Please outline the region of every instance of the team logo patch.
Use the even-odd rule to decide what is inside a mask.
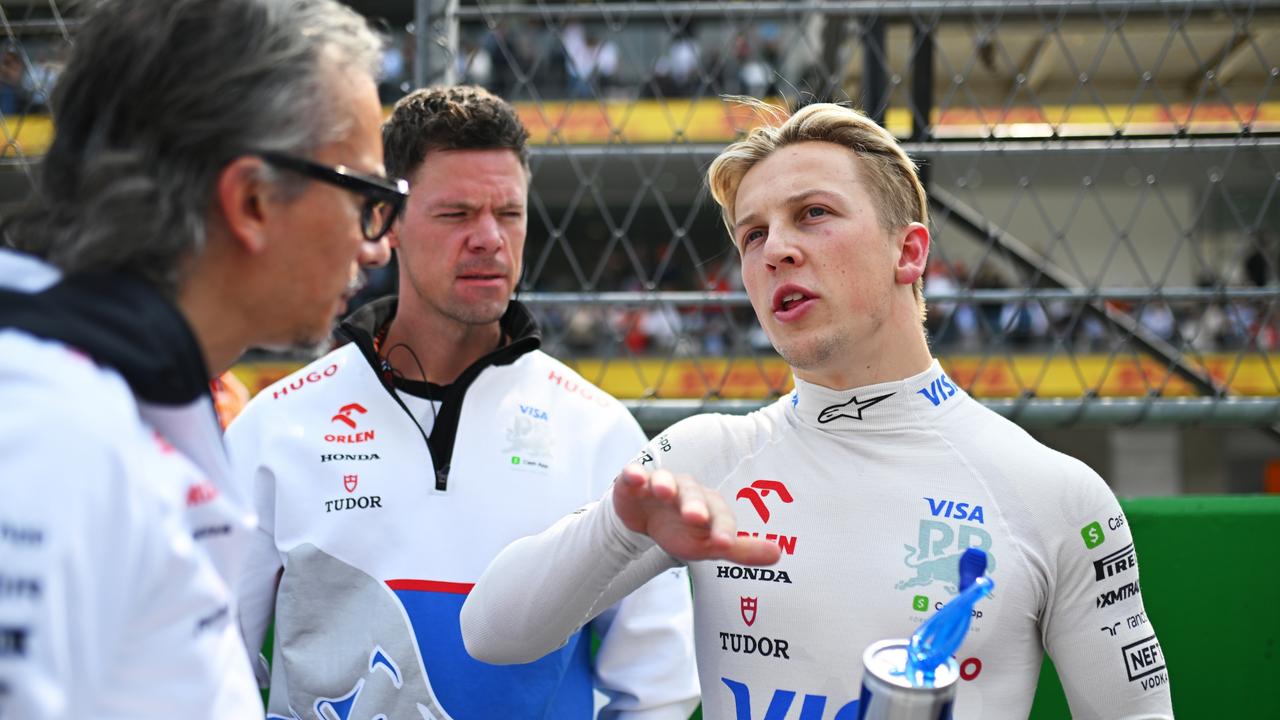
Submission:
[[[985,528],[985,514],[982,506],[974,503],[941,498],[923,497],[929,516],[920,518],[914,544],[904,544],[904,563],[911,576],[895,584],[895,589],[927,588],[939,582],[946,592],[953,595],[959,592],[959,560],[965,550],[972,547],[980,549],[988,554],[987,574],[993,573],[997,565],[995,555],[992,551],[992,536]]]
[[[768,523],[771,514],[765,500],[773,492],[783,504],[793,503],[793,497],[784,484],[779,481],[763,479],[752,482],[750,486],[740,489],[735,498],[749,501],[763,522]]]
[[[363,406],[357,403],[350,403],[339,409],[338,413],[332,417],[331,422],[340,422],[346,425],[352,429],[356,429],[358,426],[357,422],[352,417],[352,413],[365,414],[367,411]]]

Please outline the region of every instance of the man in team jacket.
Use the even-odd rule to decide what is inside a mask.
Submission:
[[[457,617],[468,589],[501,548],[604,492],[617,467],[645,443],[638,425],[620,403],[541,350],[539,331],[527,308],[511,299],[520,271],[526,229],[529,174],[526,130],[508,104],[479,87],[421,89],[400,100],[383,129],[388,171],[411,179],[412,195],[404,217],[390,232],[399,263],[399,293],[362,307],[339,328],[345,345],[261,392],[228,431],[238,473],[252,480],[260,525],[241,595],[244,630],[251,647],[262,641],[269,619],[276,619],[269,714],[283,719],[350,702],[350,717],[419,717],[419,707],[438,718],[594,718],[593,688],[606,693],[605,717],[687,719],[697,700],[688,587],[682,571],[661,574],[602,613],[591,626],[603,639],[593,659],[588,633],[576,633],[560,648],[517,667],[496,667],[473,660],[463,649]]]

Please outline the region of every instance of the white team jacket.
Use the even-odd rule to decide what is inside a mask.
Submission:
[[[686,719],[698,700],[688,587],[685,575],[666,572],[606,613],[596,625],[604,638],[593,664],[584,635],[536,663],[500,668],[472,660],[463,647],[457,617],[467,592],[492,559],[509,541],[541,530],[567,512],[600,495],[645,440],[637,424],[617,401],[541,351],[527,351],[508,364],[485,366],[466,391],[447,475],[439,474],[419,426],[381,380],[357,342],[342,347],[261,392],[229,428],[228,441],[238,475],[251,479],[262,524],[242,587],[243,631],[250,647],[259,647],[274,607],[275,633],[269,716],[297,717],[591,718],[593,682],[613,697],[603,716]]]
[[[249,522],[228,491],[220,434],[207,396],[182,405],[160,406],[139,401],[119,373],[94,363],[81,350],[10,327],[0,330],[0,572],[0,716],[3,720],[225,718],[261,717],[262,706],[235,626],[231,592],[224,576],[237,571],[234,561]],[[55,283],[56,273],[28,258],[0,250],[0,288],[34,293]]]

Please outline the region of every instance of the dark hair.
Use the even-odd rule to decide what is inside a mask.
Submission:
[[[175,292],[182,260],[203,250],[206,239],[206,217],[215,180],[227,162],[247,152],[263,150],[307,154],[347,133],[352,119],[344,108],[334,106],[332,88],[350,71],[375,76],[382,44],[362,17],[334,0],[111,0],[97,3],[77,35],[72,56],[53,93],[52,108],[56,129],[31,206],[4,221],[5,242],[49,260],[66,272],[127,270],[143,275],[166,292]]]
[[[515,151],[526,170],[529,166],[527,141],[529,133],[510,104],[480,86],[435,86],[416,90],[398,101],[389,119],[383,124],[384,163],[388,175],[407,179],[418,169],[429,151],[465,149],[509,149]]]

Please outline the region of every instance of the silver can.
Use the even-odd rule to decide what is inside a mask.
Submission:
[[[959,676],[959,668],[954,658],[948,658],[947,662],[935,670],[935,678],[933,687],[920,687],[912,685],[905,675],[908,641],[904,639],[890,639],[876,642],[869,646],[863,654],[864,670],[858,720],[950,720]]]

